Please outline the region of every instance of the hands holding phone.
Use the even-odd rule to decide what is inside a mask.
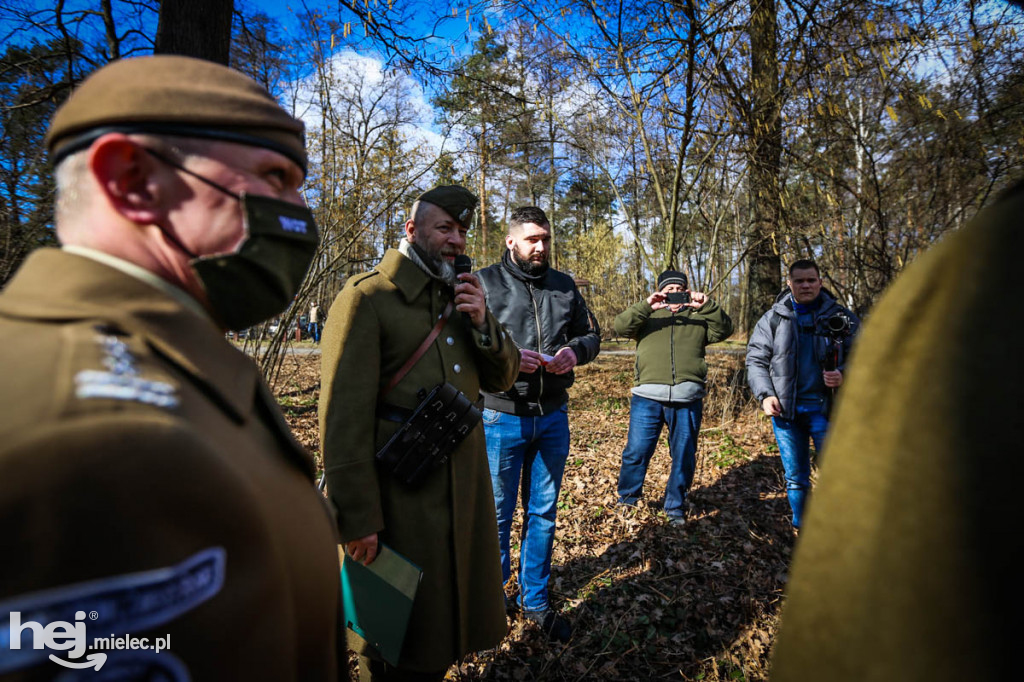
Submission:
[[[658,291],[648,297],[647,301],[654,311],[665,308],[671,308],[674,313],[684,307],[688,307],[698,309],[704,305],[708,299],[707,295],[702,292],[693,291],[671,292],[667,293]]]

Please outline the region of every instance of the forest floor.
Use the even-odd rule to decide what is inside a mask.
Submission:
[[[709,391],[705,405],[689,519],[684,529],[670,526],[660,508],[669,462],[664,432],[648,473],[644,501],[635,509],[616,507],[616,485],[621,453],[627,434],[633,357],[603,356],[579,369],[570,400],[571,448],[561,493],[551,581],[552,600],[575,629],[568,644],[549,643],[536,625],[517,615],[509,616],[509,633],[498,648],[473,656],[449,672],[448,680],[767,680],[769,659],[794,542],[781,466],[768,420],[760,414],[741,379],[742,357],[721,353],[709,354]],[[299,439],[313,452],[320,452],[316,410],[319,388],[319,357],[288,356],[276,386],[277,397]],[[517,564],[516,538],[521,519],[521,511],[513,530],[513,573]]]

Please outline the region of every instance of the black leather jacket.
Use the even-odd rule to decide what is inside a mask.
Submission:
[[[597,357],[600,347],[600,328],[570,276],[550,268],[543,274],[536,276],[526,275],[511,259],[510,252],[506,251],[501,261],[477,272],[486,294],[488,308],[509,333],[518,347],[553,355],[566,346],[573,350],[580,366]],[[507,413],[519,415],[538,415],[552,412],[566,403],[568,398],[567,390],[574,382],[574,372],[558,375],[547,373],[543,367],[531,374],[520,373],[513,388],[505,392],[494,394],[485,393],[485,407]]]

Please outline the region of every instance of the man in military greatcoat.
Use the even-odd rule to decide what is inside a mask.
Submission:
[[[506,633],[496,521],[482,425],[478,422],[445,463],[437,465],[419,485],[408,485],[375,460],[375,453],[395,434],[428,392],[447,381],[474,402],[481,390],[502,391],[512,385],[519,369],[519,351],[485,305],[483,292],[475,275],[454,273],[454,257],[463,253],[477,199],[467,189],[442,185],[423,194],[415,201],[400,247],[388,250],[373,271],[351,278],[331,308],[324,331],[320,420],[328,492],[337,509],[338,528],[349,559],[371,564],[384,543],[419,566],[423,572],[398,666],[387,664],[373,647],[351,634],[350,641],[360,654],[361,674],[367,679],[442,679],[449,666],[469,652],[494,647]],[[389,391],[389,385],[438,323],[441,330],[422,355]]]

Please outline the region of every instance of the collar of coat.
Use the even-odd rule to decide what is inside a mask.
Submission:
[[[91,319],[114,324],[127,333],[141,336],[147,344],[207,388],[236,421],[241,422],[252,412],[259,383],[258,370],[251,360],[225,340],[222,333],[213,322],[190,311],[165,293],[143,281],[93,259],[51,248],[43,248],[32,253],[0,296],[0,313],[20,319],[73,321]]]
[[[441,282],[427,273],[409,257],[393,247],[387,251],[381,261],[375,269],[392,281],[402,294],[406,302],[410,303],[417,298],[424,289],[429,286],[432,281],[437,282],[439,286],[444,286]]]

